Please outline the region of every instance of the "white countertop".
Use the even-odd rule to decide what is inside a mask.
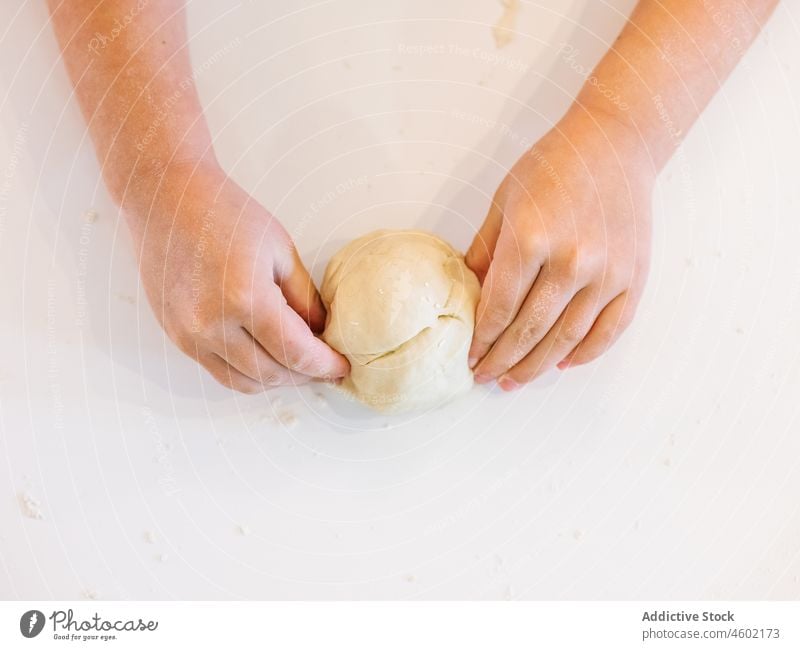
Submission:
[[[206,599],[451,598],[623,599],[800,598],[800,240],[798,6],[786,1],[680,149],[656,188],[653,271],[637,321],[611,352],[591,366],[551,375],[515,395],[484,388],[424,417],[382,417],[343,403],[321,387],[241,396],[220,387],[167,341],[140,292],[129,238],[99,179],[98,168],[40,1],[9,0],[11,23],[0,27],[0,346],[0,599]],[[193,61],[221,159],[234,177],[282,219],[318,279],[329,257],[342,243],[375,227],[426,227],[465,249],[503,172],[565,109],[583,79],[557,51],[565,41],[580,51],[576,60],[590,69],[619,30],[633,0],[522,3],[516,39],[497,51],[490,30],[502,11],[499,1],[415,0],[231,3],[195,0],[190,9]],[[38,502],[42,519],[20,502],[26,496]]]

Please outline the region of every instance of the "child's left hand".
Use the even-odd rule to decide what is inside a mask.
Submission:
[[[478,384],[497,379],[505,391],[529,382],[557,364],[560,368],[586,363],[601,355],[631,322],[645,283],[650,258],[651,198],[655,174],[645,149],[635,131],[609,116],[575,108],[516,163],[497,191],[487,217],[465,257],[483,284],[470,358]]]

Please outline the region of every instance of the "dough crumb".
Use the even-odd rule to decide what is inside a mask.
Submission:
[[[581,529],[576,529],[573,533],[573,539],[576,541],[581,541],[584,537],[584,533]]]
[[[99,593],[95,589],[89,588],[83,588],[82,595],[84,599],[90,600],[94,601],[99,599]]]
[[[94,210],[90,209],[83,214],[83,218],[84,222],[89,223],[95,223],[98,217],[98,213]]]
[[[116,295],[118,299],[129,304],[134,305],[136,304],[136,298],[132,296],[125,294],[121,293],[117,293]]]
[[[294,412],[287,409],[284,409],[276,414],[276,421],[283,426],[287,428],[292,428],[297,425],[298,419]]]
[[[252,532],[249,526],[242,524],[238,524],[237,529],[238,533],[243,536],[249,536]]]
[[[313,393],[314,397],[314,401],[316,405],[322,407],[327,406],[328,402],[326,396],[320,392],[316,391]]]
[[[407,574],[405,577],[405,581],[409,583],[413,583],[416,582],[417,577],[413,574]]]
[[[40,502],[27,492],[22,492],[19,496],[20,507],[23,515],[28,518],[38,520],[44,520],[44,516],[42,511]]]
[[[169,558],[168,554],[159,554],[158,558],[159,562],[163,563],[167,562]]]
[[[492,29],[496,47],[499,49],[508,45],[514,40],[515,36],[513,29],[515,27],[520,6],[520,0],[500,0],[504,8],[504,12]]]
[[[144,541],[149,544],[155,544],[156,540],[156,537],[153,531],[147,529],[144,533],[143,538],[144,536]]]

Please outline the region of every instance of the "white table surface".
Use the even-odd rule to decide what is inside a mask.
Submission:
[[[283,389],[256,396],[237,395],[217,385],[165,338],[142,296],[127,232],[105,190],[41,1],[5,0],[0,35],[0,346],[0,599],[344,599],[800,598],[800,241],[798,5],[786,1],[682,146],[656,187],[653,271],[637,320],[612,352],[590,366],[548,376],[515,395],[481,387],[437,412],[411,417],[383,417],[342,402],[323,389]],[[465,249],[505,168],[561,114],[583,81],[574,61],[590,69],[618,32],[634,0],[523,2],[514,42],[497,51],[490,31],[503,9],[497,1],[434,0],[217,2],[194,0],[189,11],[193,62],[220,156],[230,173],[283,220],[316,277],[342,243],[375,227],[427,227]],[[43,519],[31,518],[20,498],[38,500]],[[564,42],[580,51],[571,65],[558,52]],[[443,46],[440,53],[415,53],[420,44]]]

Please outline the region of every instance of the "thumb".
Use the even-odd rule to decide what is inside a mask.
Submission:
[[[493,200],[485,220],[473,239],[472,243],[465,256],[465,263],[477,276],[482,285],[492,260],[502,224],[502,214],[495,200]]]
[[[294,245],[290,244],[287,252],[286,259],[282,261],[276,280],[288,304],[297,314],[301,316],[315,333],[321,333],[325,326],[326,312],[319,294],[310,275],[303,264]]]

